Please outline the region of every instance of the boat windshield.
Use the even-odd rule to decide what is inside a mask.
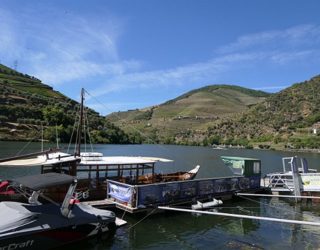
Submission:
[[[239,175],[243,175],[244,172],[245,160],[241,158],[231,157],[221,157],[225,165],[230,168],[230,170],[234,173],[232,174]]]

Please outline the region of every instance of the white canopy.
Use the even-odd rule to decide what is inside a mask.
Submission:
[[[93,159],[88,159],[91,157],[82,157],[81,161],[79,165],[128,165],[143,164],[147,164],[159,162],[172,162],[172,160],[163,158],[150,157],[132,156],[110,156],[108,157],[98,157],[100,158],[93,157]]]
[[[38,157],[28,158],[22,159],[10,160],[3,162],[0,163],[0,166],[12,166],[16,167],[23,166],[45,166],[73,161],[77,159],[79,159],[79,157],[75,157],[69,154],[67,154],[63,152],[55,152],[53,153],[45,154],[37,156]]]

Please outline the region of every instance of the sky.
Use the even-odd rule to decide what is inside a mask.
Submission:
[[[213,84],[229,84],[271,92],[277,92],[295,83],[304,81],[320,74],[320,1],[316,0],[136,0],[41,0],[0,0],[0,63],[41,79],[46,84],[75,100],[79,100],[80,91],[83,86],[88,93],[86,100],[87,105],[104,115],[117,111],[123,111],[160,104],[194,89]]]

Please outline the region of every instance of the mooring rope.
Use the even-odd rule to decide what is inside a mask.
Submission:
[[[158,209],[156,208],[153,209],[153,210],[140,220],[134,224],[129,227],[128,226],[128,230],[129,230],[134,227],[140,223],[148,217],[155,211]]]
[[[121,218],[122,219],[123,219],[126,213],[126,211],[125,209]]]
[[[249,201],[257,203],[263,205],[267,206],[280,210],[287,212],[289,212],[293,214],[297,214],[300,215],[300,213],[299,212],[291,211],[287,209],[281,208],[274,205],[273,205],[259,201],[257,201],[253,199],[246,197],[241,196],[241,198],[246,199],[244,200],[249,200]]]

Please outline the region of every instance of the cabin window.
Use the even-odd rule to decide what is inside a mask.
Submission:
[[[259,174],[260,172],[260,162],[254,162],[253,169],[253,173],[255,174]]]

